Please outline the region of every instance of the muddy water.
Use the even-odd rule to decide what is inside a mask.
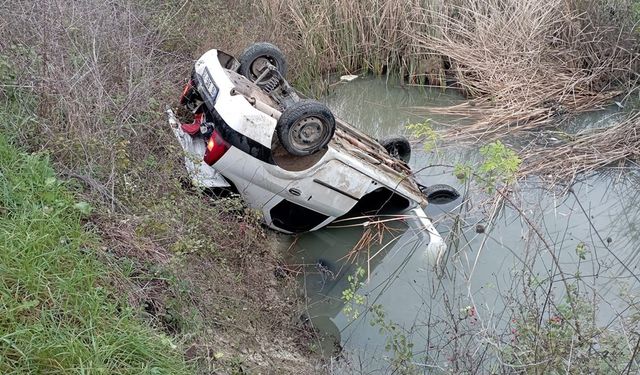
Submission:
[[[618,291],[624,287],[632,290],[640,284],[631,275],[640,264],[638,253],[640,244],[637,175],[612,171],[589,178],[573,186],[573,193],[563,195],[548,189],[535,179],[522,183],[514,196],[521,210],[497,209],[477,187],[462,185],[453,175],[451,165],[459,162],[478,163],[479,157],[477,149],[451,145],[426,153],[419,142],[413,146],[412,167],[421,182],[427,185],[445,183],[455,187],[465,195],[457,201],[442,205],[431,204],[426,211],[444,237],[450,235],[449,249],[438,262],[425,251],[426,243],[411,221],[391,221],[382,226],[359,226],[351,222],[337,223],[329,228],[300,236],[291,247],[290,264],[299,266],[301,289],[306,296],[308,321],[323,334],[315,347],[331,358],[342,348],[342,354],[331,361],[332,372],[388,373],[403,350],[408,350],[417,369],[431,374],[450,370],[451,356],[461,352],[460,346],[467,345],[472,352],[478,341],[477,336],[452,340],[452,328],[460,324],[482,325],[468,330],[500,332],[508,329],[510,296],[517,295],[524,282],[561,278],[560,271],[567,275],[579,275],[609,303],[598,311],[599,320],[608,325],[619,306]],[[425,120],[410,111],[413,106],[454,104],[463,100],[456,92],[401,87],[394,82],[376,79],[360,79],[350,83],[337,84],[325,100],[337,115],[376,138],[406,133],[405,125]],[[566,125],[572,131],[610,121],[614,110],[584,116]],[[434,128],[454,125],[461,120],[432,116]],[[364,304],[345,302],[343,294],[347,289],[364,298]],[[401,344],[400,350],[392,350],[394,334],[414,346]],[[523,277],[524,263],[529,264],[533,276]],[[562,283],[557,282],[553,292],[559,295],[563,293]],[[385,317],[367,308],[378,304]],[[358,268],[364,271],[358,281],[352,279]],[[488,223],[488,216],[497,210],[496,219]],[[556,254],[558,262],[554,262],[550,250]],[[473,320],[466,319],[467,314],[475,315]],[[583,245],[586,252],[575,251]]]

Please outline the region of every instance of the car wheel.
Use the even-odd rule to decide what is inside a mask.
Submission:
[[[302,100],[291,105],[283,112],[277,123],[276,130],[279,141],[288,153],[297,156],[304,156],[313,154],[326,146],[331,139],[335,131],[335,118],[327,106],[319,102],[311,100]]]
[[[282,77],[285,77],[287,70],[287,63],[283,53],[273,44],[263,42],[250,45],[241,55],[239,59],[240,64],[239,73],[253,82],[257,80],[263,72],[269,63],[274,66]],[[274,73],[268,73],[266,77],[261,81],[260,85],[266,84],[274,77]]]
[[[411,146],[408,140],[405,137],[400,136],[396,137],[386,138],[379,142],[387,151],[389,154],[391,156],[406,163],[409,163],[411,156]]]
[[[436,184],[427,187],[421,188],[422,192],[426,196],[428,203],[439,204],[444,204],[452,202],[460,197],[460,193],[454,188],[448,185],[444,184]]]

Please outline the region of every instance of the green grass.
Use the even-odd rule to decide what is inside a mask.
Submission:
[[[8,142],[6,136],[0,133],[0,374],[15,374],[79,373],[86,374],[182,374],[190,372],[182,356],[168,337],[153,330],[136,318],[136,312],[117,300],[106,285],[110,274],[93,253],[97,240],[83,229],[82,218],[86,213],[86,205],[79,204],[61,181],[57,179],[46,157],[26,154],[18,150]],[[5,112],[0,118],[5,122],[10,115]]]

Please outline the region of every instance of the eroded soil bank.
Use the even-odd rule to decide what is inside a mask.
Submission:
[[[195,58],[214,46],[236,53],[253,41],[262,39],[269,28],[254,14],[251,2],[193,4],[189,2],[122,1],[44,2],[20,1],[0,6],[0,133],[19,151],[37,154],[33,158],[49,159],[55,171],[55,182],[71,192],[84,213],[77,229],[93,240],[81,246],[80,262],[86,257],[99,262],[106,272],[91,278],[89,290],[103,290],[115,320],[124,316],[139,323],[122,328],[122,339],[135,336],[140,326],[145,327],[143,338],[165,344],[141,348],[148,361],[117,354],[112,358],[88,344],[111,337],[102,330],[91,330],[91,311],[60,316],[64,302],[33,301],[30,288],[11,287],[3,274],[0,293],[5,298],[15,298],[15,323],[0,318],[0,368],[2,373],[60,372],[96,368],[108,373],[283,373],[306,374],[318,371],[317,362],[307,343],[311,334],[299,318],[299,300],[293,292],[293,280],[273,272],[281,262],[274,233],[264,230],[255,214],[245,209],[236,197],[220,199],[190,186],[180,150],[163,116],[164,105],[175,105]],[[70,342],[83,350],[65,354],[64,362],[46,340],[35,339],[42,328],[34,318],[49,314],[72,331],[90,333]],[[73,300],[80,291],[61,290],[60,301]],[[0,215],[13,215],[13,206],[1,200]],[[55,278],[56,268],[44,267],[40,275]],[[46,323],[48,332],[61,335],[68,332]],[[0,183],[4,174],[16,164],[0,164]],[[18,246],[29,238],[18,237],[9,245]],[[69,274],[59,274],[62,283],[68,283]],[[16,246],[6,254],[21,254]],[[22,332],[19,340],[11,341],[18,330]]]

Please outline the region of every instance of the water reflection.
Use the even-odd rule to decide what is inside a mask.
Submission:
[[[321,349],[324,354],[331,354],[335,352],[341,340],[340,331],[333,322],[344,308],[343,291],[350,287],[349,276],[355,275],[358,266],[366,269],[367,275],[375,275],[377,267],[393,247],[387,245],[410,233],[409,227],[401,221],[390,221],[380,225],[372,225],[362,226],[365,220],[337,223],[324,230],[309,233],[299,238],[295,245],[295,250],[291,255],[289,263],[302,266],[304,292],[307,298],[306,315],[315,328],[321,331]]]

